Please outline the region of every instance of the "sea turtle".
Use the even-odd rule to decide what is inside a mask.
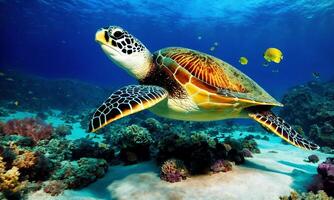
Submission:
[[[95,112],[90,122],[89,131],[93,132],[122,117],[147,109],[160,116],[173,119],[195,121],[207,121],[231,118],[250,118],[256,121],[291,144],[304,149],[315,150],[319,148],[316,144],[306,140],[287,123],[270,111],[273,106],[283,106],[250,78],[229,64],[219,59],[204,53],[186,48],[172,47],[159,50],[153,54],[136,38],[120,27],[116,26],[98,29],[94,39],[99,43],[107,57],[139,81],[139,85],[129,85],[116,90]]]

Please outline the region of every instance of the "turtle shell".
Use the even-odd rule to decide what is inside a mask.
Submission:
[[[219,59],[204,53],[189,49],[183,48],[165,48],[155,53],[156,60],[155,61],[157,65],[167,68],[181,84],[189,86],[191,84],[209,93],[234,99],[234,101],[245,102],[248,104],[257,105],[263,105],[282,106],[282,104],[277,101],[249,77],[229,64]]]

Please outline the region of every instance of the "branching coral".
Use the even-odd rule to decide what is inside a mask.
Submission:
[[[165,161],[161,167],[161,170],[160,175],[161,179],[171,183],[176,182],[178,182],[186,179],[188,175],[188,171],[185,166],[181,160],[171,159],[166,161]]]
[[[4,162],[2,157],[0,157],[0,191],[8,192],[11,193],[15,193],[19,192],[25,188],[27,182],[20,182],[19,179],[20,173],[18,168],[16,167],[15,166],[8,170],[6,170],[6,163]]]
[[[38,160],[38,159],[34,152],[26,151],[22,154],[17,156],[15,160],[13,161],[12,165],[18,167],[20,169],[30,169],[34,167],[37,164]]]
[[[52,133],[52,126],[47,124],[42,121],[38,119],[30,118],[26,118],[21,120],[14,119],[16,120],[11,120],[6,123],[3,128],[3,132],[8,135],[17,134],[15,135],[27,136],[32,138],[35,143],[36,143],[41,140],[50,138]]]

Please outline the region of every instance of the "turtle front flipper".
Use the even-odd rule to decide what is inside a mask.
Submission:
[[[310,150],[315,150],[319,149],[319,146],[305,139],[286,122],[282,119],[274,114],[270,111],[261,111],[263,112],[258,112],[250,113],[249,116],[253,119],[258,122],[263,126],[271,131],[289,143],[300,148]]]
[[[89,127],[89,132],[94,132],[99,129],[116,120],[126,116],[143,110],[151,107],[158,103],[167,97],[168,93],[165,89],[157,86],[143,85],[132,85],[128,86],[125,86],[114,92],[111,95],[95,112],[90,122]]]

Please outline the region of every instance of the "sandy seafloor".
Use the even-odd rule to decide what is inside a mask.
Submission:
[[[318,151],[314,152],[302,150],[282,143],[280,138],[272,135],[269,141],[257,140],[261,153],[255,154],[253,158],[247,158],[246,164],[234,167],[232,171],[225,173],[221,173],[209,175],[193,176],[184,181],[176,183],[170,183],[160,180],[159,175],[159,170],[154,161],[146,162],[128,166],[119,165],[110,167],[106,176],[85,188],[80,190],[66,190],[62,195],[55,197],[50,196],[42,191],[29,195],[29,200],[38,200],[57,199],[61,200],[68,199],[72,200],[104,199],[108,200],[112,199],[131,200],[135,199],[152,200],[206,199],[242,200],[242,199],[253,200],[265,200],[278,199],[280,195],[285,195],[289,194],[291,190],[305,191],[306,187],[312,180],[312,176],[317,173],[316,169],[318,164],[308,163],[304,161],[310,154],[315,154],[320,157],[320,162],[331,155],[322,153]],[[78,123],[73,125],[72,135],[68,136],[68,139],[76,139],[87,136],[85,132]],[[11,118],[23,118],[29,116],[33,116],[33,114],[19,112],[14,114],[9,117],[0,119],[5,121]],[[57,116],[57,111],[55,117],[49,117],[46,121],[56,126],[64,123]],[[242,131],[244,136],[248,134],[258,135],[262,133]],[[237,139],[241,133],[236,130],[233,134]]]

